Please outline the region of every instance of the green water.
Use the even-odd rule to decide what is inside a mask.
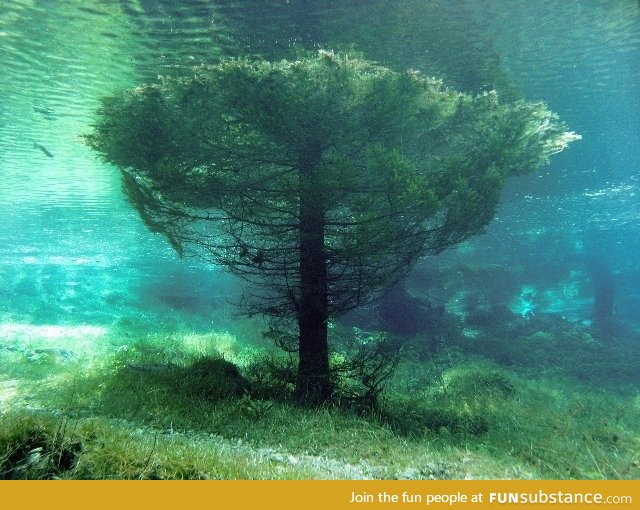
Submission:
[[[162,236],[150,232],[123,193],[118,170],[99,161],[80,138],[91,131],[101,98],[165,75],[188,76],[194,67],[240,56],[276,60],[322,49],[348,52],[400,71],[410,68],[441,79],[455,89],[475,94],[495,89],[504,100],[543,101],[583,138],[537,173],[509,181],[496,216],[484,233],[441,254],[418,261],[396,303],[374,303],[331,326],[338,364],[353,342],[385,330],[407,353],[389,390],[398,415],[371,434],[390,440],[399,452],[402,434],[425,434],[439,445],[460,446],[471,429],[468,447],[481,449],[474,430],[489,427],[488,445],[510,459],[503,431],[524,426],[513,447],[522,470],[493,466],[487,476],[637,477],[637,455],[638,369],[629,362],[640,339],[640,8],[635,0],[346,1],[62,0],[5,0],[0,3],[0,412],[14,408],[59,409],[68,404],[79,417],[98,410],[166,431],[179,421],[184,428],[236,438],[234,427],[262,446],[280,443],[299,454],[313,447],[302,437],[285,439],[268,425],[287,415],[287,409],[260,403],[205,408],[194,395],[170,394],[171,380],[143,373],[158,392],[141,395],[130,390],[140,382],[122,367],[177,364],[185,367],[200,355],[221,355],[249,373],[250,360],[269,349],[263,318],[239,316],[239,306],[250,289],[214,265],[192,258],[180,259]],[[598,460],[573,459],[574,471],[548,453],[559,445],[546,445],[526,460],[525,439],[552,434],[531,417],[536,405],[560,428],[563,414],[577,419],[565,435],[593,434],[579,446]],[[598,306],[609,292],[614,298],[605,327],[597,322]],[[472,418],[463,423],[451,395],[465,402]],[[415,413],[397,403],[414,395],[423,398]],[[424,412],[430,426],[414,424],[412,417]],[[358,419],[346,418],[345,430],[359,430]],[[514,422],[494,410],[501,404],[512,412]],[[469,394],[490,387],[475,406]],[[346,454],[326,445],[329,453],[356,462]],[[463,476],[466,472],[451,468],[441,476]],[[337,433],[322,444],[348,441]],[[105,387],[92,386],[104,369]],[[612,404],[606,411],[597,411],[601,399]],[[266,389],[253,400],[270,401]],[[86,394],[68,389],[86,383]],[[196,402],[192,416],[184,401]],[[116,406],[118,400],[144,403]],[[162,395],[151,410],[151,396]],[[626,462],[607,462],[617,455]]]

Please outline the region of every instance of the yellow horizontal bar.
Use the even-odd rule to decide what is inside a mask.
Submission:
[[[132,509],[138,510],[187,509],[207,510],[228,509],[326,510],[387,509],[407,510],[412,509],[521,509],[556,508],[577,509],[601,507],[631,509],[640,508],[640,481],[413,481],[6,481],[0,482],[0,508],[7,509],[69,510]]]

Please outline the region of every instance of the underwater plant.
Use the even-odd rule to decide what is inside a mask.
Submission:
[[[180,255],[198,256],[219,265],[256,285],[246,305],[248,313],[262,313],[297,330],[295,341],[299,357],[296,385],[297,400],[307,405],[324,404],[332,395],[329,361],[328,319],[374,299],[404,276],[419,257],[438,252],[481,232],[494,216],[503,183],[509,175],[527,173],[544,164],[578,137],[541,103],[511,102],[503,105],[494,91],[473,95],[451,91],[440,82],[411,71],[399,72],[359,59],[322,50],[301,60],[272,62],[239,58],[196,68],[192,77],[160,77],[157,83],[140,86],[103,99],[92,133],[84,137],[87,144],[121,171],[126,193],[151,231],[162,233]]]

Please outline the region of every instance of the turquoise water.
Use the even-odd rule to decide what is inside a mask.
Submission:
[[[424,260],[407,286],[414,292],[446,302],[450,311],[464,315],[469,294],[488,306],[505,305],[517,314],[551,314],[586,323],[592,320],[597,275],[605,274],[615,287],[615,318],[636,328],[640,321],[640,60],[640,8],[634,0],[569,1],[547,0],[424,2],[419,1],[341,2],[228,2],[137,0],[112,2],[4,0],[0,8],[0,322],[13,324],[110,326],[128,315],[160,322],[168,310],[182,314],[199,327],[206,327],[207,316],[241,295],[239,283],[194,260],[181,261],[161,238],[149,232],[124,198],[116,170],[98,162],[79,138],[89,131],[100,98],[163,74],[182,74],[194,66],[228,56],[255,55],[270,59],[293,55],[301,49],[327,48],[350,49],[395,68],[411,67],[440,76],[458,88],[476,91],[492,87],[475,68],[479,55],[492,55],[483,65],[497,65],[512,88],[529,100],[543,100],[583,138],[539,173],[510,182],[499,213],[485,234],[439,256]],[[487,280],[464,268],[483,268],[484,274],[504,275],[508,283],[487,288]],[[430,271],[451,276],[438,286],[420,277]]]

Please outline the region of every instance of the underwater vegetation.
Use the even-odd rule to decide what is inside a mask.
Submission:
[[[179,254],[199,255],[253,284],[257,289],[245,304],[249,314],[261,313],[272,319],[271,329],[292,337],[297,353],[296,400],[303,405],[321,405],[332,399],[328,321],[375,298],[403,277],[420,257],[437,253],[477,234],[493,219],[505,179],[534,171],[581,136],[569,130],[543,103],[501,102],[495,90],[474,95],[448,89],[442,82],[413,71],[399,72],[359,59],[323,50],[300,59],[275,62],[237,58],[194,69],[192,77],[167,77],[104,99],[93,132],[84,139],[104,160],[120,168],[126,193],[150,231],[162,233]]]
[[[464,335],[465,324],[449,317],[439,341],[433,342],[424,334],[400,338],[336,324],[331,328],[332,354],[330,362],[335,399],[321,408],[307,408],[296,405],[296,366],[289,355],[258,340],[246,341],[256,323],[236,332],[194,333],[187,330],[162,332],[140,329],[133,338],[125,336],[128,327],[116,328],[101,339],[102,350],[78,350],[74,340],[59,345],[69,353],[32,356],[42,346],[33,334],[22,350],[0,347],[0,362],[5,369],[0,385],[0,478],[146,479],[311,478],[637,478],[640,474],[638,369],[633,340],[558,320],[529,319],[514,314],[502,327],[479,327],[475,338]],[[375,374],[388,367],[382,380],[370,381],[372,366]]]
[[[434,2],[415,0],[245,2],[104,2],[88,8],[85,1],[45,2],[6,1],[0,19],[3,97],[0,170],[5,188],[0,205],[0,479],[232,479],[640,478],[640,366],[637,362],[640,310],[638,167],[637,104],[638,4],[632,1]]]

